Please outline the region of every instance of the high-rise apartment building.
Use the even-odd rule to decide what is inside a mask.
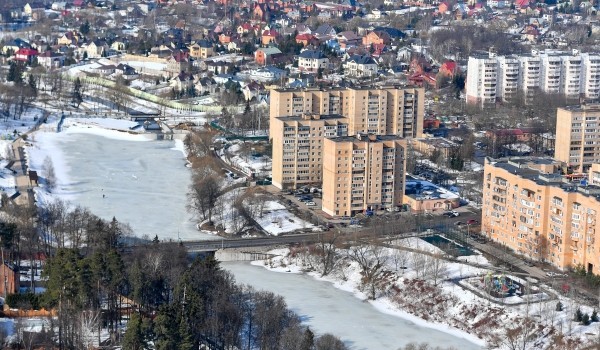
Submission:
[[[590,166],[596,163],[600,163],[600,104],[593,104],[589,105],[571,106],[557,109],[557,122],[555,148],[555,158],[567,164],[575,173],[587,173]]]
[[[571,53],[552,51],[539,52],[534,50],[530,55],[523,55],[498,56],[494,53],[476,53],[469,57],[467,72],[466,91],[467,103],[473,104],[477,103],[486,104],[494,103],[498,100],[509,100],[519,95],[530,96],[538,90],[553,94],[562,94],[570,98],[578,98],[582,96],[591,99],[600,98],[600,54],[592,53],[582,53],[574,49]]]
[[[340,115],[306,115],[278,117],[271,120],[271,125],[273,145],[272,157],[273,161],[272,174],[272,183],[279,188],[295,188],[311,184],[320,184],[322,179],[323,142],[326,137],[348,136],[348,126],[345,118]]]
[[[546,158],[525,157],[506,159],[486,159],[484,171],[482,217],[482,233],[521,254],[533,259],[546,261],[562,269],[580,265],[590,272],[600,275],[600,241],[595,240],[599,230],[596,221],[600,212],[600,187],[583,182],[579,183],[572,182],[567,175],[561,175],[562,162]]]
[[[421,137],[423,129],[424,103],[424,88],[375,87],[369,88],[345,88],[323,89],[319,88],[303,89],[273,89],[270,94],[270,134],[271,139],[275,133],[273,120],[278,117],[287,116],[316,115],[328,115],[339,114],[347,118],[348,130],[348,135],[354,135],[360,132],[384,135],[396,135],[402,137]]]
[[[326,213],[333,216],[350,216],[366,210],[377,210],[402,206],[404,191],[406,140],[393,135],[381,136],[360,133],[355,136],[350,136],[326,138],[323,143],[324,150],[323,167],[323,189],[322,210]]]

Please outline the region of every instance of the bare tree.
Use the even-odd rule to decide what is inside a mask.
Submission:
[[[44,160],[44,162],[42,168],[45,174],[45,179],[48,190],[50,193],[56,186],[56,184],[57,180],[52,160],[48,155]]]
[[[448,266],[446,260],[443,259],[443,255],[441,253],[437,253],[432,255],[427,256],[426,270],[426,274],[433,280],[434,285],[436,285],[447,276],[448,271],[447,268]]]
[[[374,300],[384,281],[385,277],[385,265],[389,258],[389,256],[383,247],[373,242],[351,246],[348,250],[348,257],[352,260],[358,263],[363,277],[362,282],[363,287],[367,289],[368,295],[370,299]]]

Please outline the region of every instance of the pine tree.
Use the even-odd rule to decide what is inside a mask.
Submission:
[[[311,328],[306,328],[306,329],[303,336],[302,343],[300,347],[301,350],[312,350],[314,347],[314,333],[309,329]]]
[[[586,326],[590,324],[590,318],[588,314],[586,313],[584,313],[581,318],[581,323]]]
[[[131,317],[127,324],[127,329],[124,336],[123,343],[123,350],[145,350],[147,345],[145,341],[142,326],[142,319],[138,313],[133,313]]]
[[[563,311],[563,305],[559,300],[556,305],[556,311]]]
[[[574,317],[574,321],[579,322],[581,322],[583,317],[583,314],[580,308],[578,307],[575,312]]]

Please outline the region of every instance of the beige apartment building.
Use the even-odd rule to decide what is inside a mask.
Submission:
[[[272,176],[273,185],[279,188],[297,188],[304,185],[321,184],[322,178],[323,139],[327,137],[348,136],[348,125],[343,121],[347,120],[340,115],[303,115],[301,116],[290,116],[274,118],[271,122],[272,129],[273,147],[272,157],[273,161]]]
[[[424,103],[424,88],[377,87],[369,88],[342,88],[326,89],[320,88],[298,89],[275,89],[270,92],[270,116],[271,122],[270,131],[271,139],[276,132],[274,119],[283,116],[300,116],[304,114],[313,115],[317,114],[324,115],[340,114],[347,119],[348,129],[348,135],[355,135],[360,132],[383,135],[396,135],[402,137],[421,137],[423,129]]]
[[[587,173],[591,165],[595,163],[600,163],[600,104],[591,104],[589,105],[572,106],[564,108],[558,108],[557,113],[557,124],[555,150],[555,158],[568,164],[575,173]]]
[[[482,232],[489,237],[521,254],[537,260],[544,260],[562,269],[582,265],[588,271],[600,275],[600,242],[595,241],[598,230],[596,222],[600,208],[600,187],[588,184],[571,182],[569,177],[561,174],[567,164],[548,158],[524,157],[497,160],[487,159],[484,169],[482,220]]]
[[[404,191],[406,140],[394,135],[380,136],[359,133],[355,136],[348,136],[325,138],[323,142],[324,155],[323,160],[323,189],[322,210],[326,213],[333,216],[350,216],[366,210],[377,210],[402,206]]]

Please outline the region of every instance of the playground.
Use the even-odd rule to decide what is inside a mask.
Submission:
[[[546,300],[551,297],[543,291],[536,285],[525,281],[515,276],[509,276],[502,274],[495,274],[488,272],[487,274],[465,279],[458,283],[463,287],[478,292],[488,299],[505,304],[519,304],[527,302],[536,302]]]

